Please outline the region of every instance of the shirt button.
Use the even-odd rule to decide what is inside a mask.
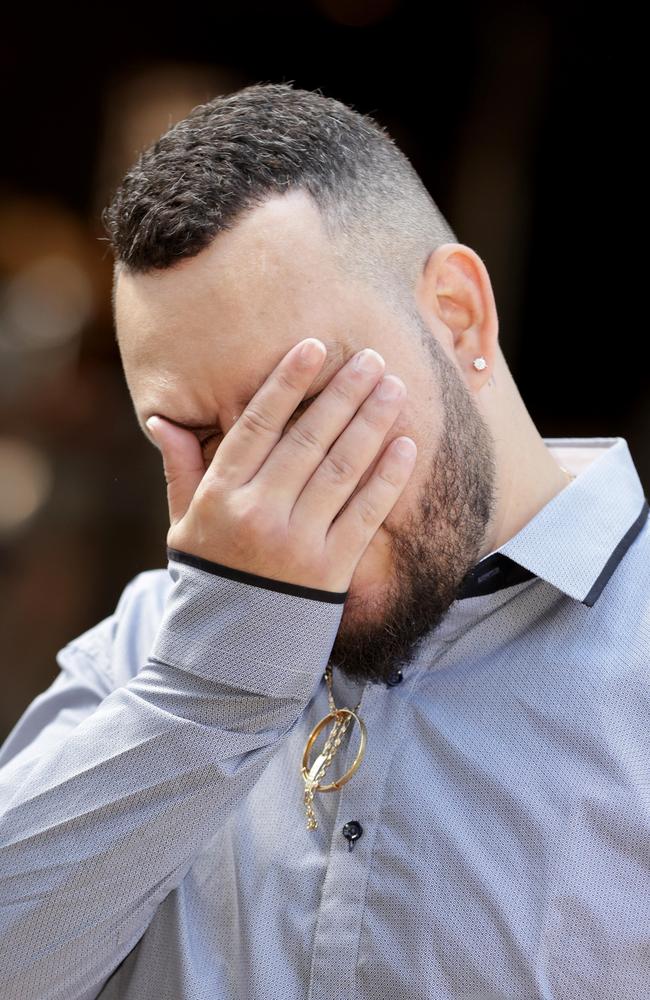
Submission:
[[[401,682],[403,678],[402,671],[398,670],[389,677],[386,682],[386,686],[391,687]]]
[[[358,821],[349,821],[343,826],[342,831],[343,835],[349,841],[349,850],[351,851],[357,839],[362,835],[363,829],[361,825]]]

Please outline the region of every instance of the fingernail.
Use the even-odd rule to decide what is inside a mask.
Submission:
[[[314,363],[323,356],[324,345],[318,339],[308,339],[300,349],[299,354],[301,361],[308,364]]]
[[[383,359],[377,352],[370,348],[368,348],[359,353],[353,362],[354,370],[370,374],[379,372],[383,367]]]
[[[155,416],[151,416],[146,420],[145,424],[147,428],[148,428],[150,432],[154,433],[156,429],[159,425],[159,419]]]
[[[395,446],[399,455],[405,458],[410,458],[416,453],[416,445],[414,440],[404,437],[398,439]]]
[[[379,399],[383,400],[396,399],[403,391],[403,383],[396,378],[389,375],[382,379],[377,389],[377,395]]]

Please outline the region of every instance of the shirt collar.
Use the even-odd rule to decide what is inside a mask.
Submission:
[[[621,437],[604,438],[543,438],[544,442],[561,465],[577,476],[543,507],[515,535],[477,563],[465,578],[464,588],[438,624],[420,643],[408,667],[410,673],[431,669],[438,655],[461,634],[532,585],[536,579],[543,579],[568,596],[591,608],[644,524],[649,512],[648,502],[625,439]],[[333,680],[336,704],[357,704],[363,685],[344,678],[341,671],[334,671]]]
[[[570,597],[592,607],[644,524],[649,512],[648,501],[625,439],[621,437],[604,438],[543,438],[544,442],[559,463],[578,475],[543,507],[512,537],[475,565],[465,578],[458,600],[486,595],[536,577],[543,579]]]

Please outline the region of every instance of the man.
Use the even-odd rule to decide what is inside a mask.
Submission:
[[[127,585],[113,614],[59,651],[60,676],[27,710],[0,751],[1,996],[9,998],[288,998],[642,998],[650,986],[648,641],[650,632],[648,503],[624,438],[543,439],[528,414],[499,347],[496,308],[487,269],[473,249],[459,243],[403,154],[374,121],[320,94],[275,84],[252,86],[196,108],[139,158],[103,215],[116,260],[113,307],[119,348],[138,424],[161,453],[169,500],[168,568],[142,572]],[[554,361],[540,345],[540,362],[552,386]]]

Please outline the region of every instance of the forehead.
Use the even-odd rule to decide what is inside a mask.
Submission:
[[[299,310],[284,319],[275,309],[268,312],[243,309],[237,314],[220,312],[208,316],[203,308],[185,310],[177,301],[165,311],[142,309],[139,302],[134,311],[139,317],[120,343],[124,372],[141,427],[150,414],[159,413],[184,426],[204,429],[218,425],[227,429],[236,413],[246,405],[292,347],[308,336],[318,337],[327,349],[326,357],[306,395],[318,394],[356,350],[349,315],[344,322],[334,322],[326,304],[313,308],[301,322]]]
[[[207,301],[223,311],[234,305],[240,312],[254,302],[282,299],[288,303],[308,290],[312,298],[320,291],[324,293],[333,284],[342,285],[346,283],[340,256],[326,234],[318,208],[305,191],[293,190],[282,195],[275,195],[243,213],[230,227],[218,233],[208,246],[172,266],[135,275],[120,267],[115,270],[113,290],[114,317],[119,340],[129,322],[129,314],[136,302],[151,309],[169,310],[170,300],[181,302],[185,299],[197,309]]]
[[[310,198],[283,195],[255,208],[232,229],[221,232],[206,249],[170,268],[136,275],[117,272],[115,278],[115,327],[126,377],[139,417],[156,411],[184,423],[212,421],[221,411],[228,422],[235,406],[247,403],[289,349],[305,337],[316,336],[328,347],[326,360],[309,393],[317,392],[358,348],[372,345],[386,319],[385,311],[370,290],[347,278],[322,229],[320,214]]]
[[[135,385],[148,381],[171,387],[176,381],[198,386],[205,377],[225,379],[236,395],[236,401],[247,401],[293,346],[307,337],[318,337],[328,349],[321,375],[342,365],[355,349],[355,319],[359,318],[359,301],[334,293],[328,295],[296,293],[296,289],[258,288],[256,293],[232,295],[232,290],[216,288],[207,281],[194,295],[189,294],[181,276],[175,276],[173,286],[166,282],[164,289],[160,279],[144,276],[127,280],[117,294],[116,328],[125,374]]]
[[[363,309],[364,290],[347,277],[339,255],[325,235],[319,211],[311,199],[299,191],[272,198],[248,212],[231,229],[220,232],[208,246],[192,257],[182,259],[173,267],[135,274],[117,269],[113,289],[115,327],[118,343],[125,348],[131,365],[154,350],[167,353],[181,344],[200,351],[203,339],[210,341],[211,350],[232,348],[238,352],[251,343],[257,351],[270,342],[286,342],[286,350],[299,339],[311,335],[335,341],[334,331],[350,328],[351,318]]]

